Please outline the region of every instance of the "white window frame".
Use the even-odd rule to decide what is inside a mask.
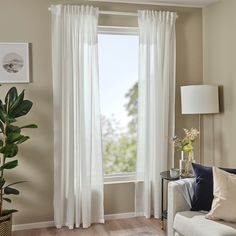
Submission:
[[[129,27],[111,26],[98,26],[98,34],[103,34],[122,35],[134,35],[138,36],[139,35],[139,31],[137,27]],[[122,183],[135,182],[136,180],[136,172],[123,172],[125,173],[108,174],[104,174],[104,184],[113,184]]]
[[[98,34],[104,34],[121,35],[137,35],[135,36],[139,35],[139,31],[137,27],[128,27],[112,26],[98,26]]]
[[[126,173],[107,174],[104,174],[104,184],[111,184],[124,183],[135,182],[136,180],[136,172],[128,172]]]

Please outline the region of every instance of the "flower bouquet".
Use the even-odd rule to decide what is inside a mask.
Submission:
[[[185,134],[185,135],[182,139],[177,136],[173,137],[173,141],[176,148],[177,147],[180,151],[181,149],[180,171],[181,176],[187,177],[188,176],[192,176],[193,174],[192,167],[192,163],[195,162],[194,157],[194,143],[200,133],[197,129],[193,128],[189,129],[191,130],[185,129],[183,129]]]

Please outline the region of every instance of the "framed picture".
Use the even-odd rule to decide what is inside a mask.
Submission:
[[[0,43],[0,84],[3,83],[29,83],[29,44],[27,43]]]

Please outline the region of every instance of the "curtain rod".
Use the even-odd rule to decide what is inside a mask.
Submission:
[[[138,13],[132,12],[127,12],[111,11],[105,11],[99,10],[99,14],[104,15],[110,15],[125,16],[132,16],[137,17],[138,15]],[[51,9],[49,6],[48,10],[51,11]],[[178,19],[178,14],[177,17]]]
[[[136,16],[137,18],[138,14],[139,13],[129,12],[125,12],[111,11],[100,11],[99,9],[99,14],[108,15],[112,15],[127,16]],[[175,18],[178,18],[178,14],[177,17]]]
[[[99,14],[106,15],[112,15],[127,16],[138,16],[138,14],[136,13],[129,12],[125,12],[111,11],[99,11]]]
[[[130,12],[125,12],[111,11],[100,11],[99,9],[99,14],[106,15],[112,15],[127,16],[138,16],[138,13]],[[49,6],[48,10],[51,11],[51,9]]]

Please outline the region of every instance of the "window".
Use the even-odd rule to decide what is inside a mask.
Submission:
[[[138,88],[138,35],[106,33],[99,34],[98,41],[99,59],[100,91],[101,103],[103,147],[104,167],[104,171],[105,175],[114,176],[131,176],[135,172],[136,166],[137,140],[137,110]]]

